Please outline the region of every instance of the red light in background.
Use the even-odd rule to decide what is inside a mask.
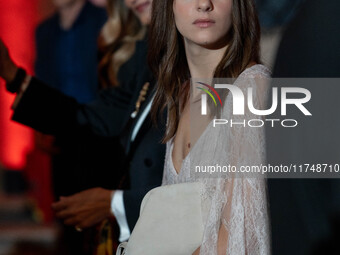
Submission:
[[[16,63],[32,73],[35,52],[34,47],[34,31],[38,19],[37,8],[37,0],[18,0],[12,1],[4,0],[0,0],[0,36],[9,48],[11,56],[15,59]],[[25,165],[26,153],[33,148],[33,134],[31,130],[10,120],[12,113],[10,109],[14,96],[5,91],[3,81],[1,81],[0,96],[0,161],[3,166],[10,169],[22,169]]]

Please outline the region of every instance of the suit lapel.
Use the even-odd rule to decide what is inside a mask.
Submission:
[[[127,145],[127,152],[130,153],[131,148],[134,143],[138,140],[137,138],[143,133],[145,133],[141,131],[144,130],[145,125],[147,121],[147,116],[141,124],[135,137],[133,141],[131,141],[133,134],[137,124],[146,108],[152,99],[153,99],[154,93],[155,92],[153,87],[150,83],[150,86],[145,96],[145,99],[142,103],[141,101],[140,107],[137,114],[135,118],[131,118],[131,127],[129,130]]]

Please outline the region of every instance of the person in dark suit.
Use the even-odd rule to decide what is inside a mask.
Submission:
[[[339,229],[340,215],[340,183],[338,179],[269,179],[268,183],[272,225],[272,233],[273,255],[296,254],[340,254],[338,242],[340,235]],[[304,4],[284,33],[277,55],[275,66],[273,73],[274,78],[335,78],[340,76],[340,36],[338,32],[340,25],[338,14],[340,10],[340,3],[336,0],[330,0],[326,4],[317,0],[308,0]],[[298,127],[289,129],[281,128],[267,128],[267,151],[268,163],[275,164],[295,163],[299,164],[310,163],[330,163],[339,162],[340,148],[340,141],[339,132],[340,124],[338,116],[340,86],[330,86],[325,79],[323,84],[302,84],[312,92],[312,98],[307,107],[314,116],[307,118],[297,113],[293,115],[300,123]],[[281,117],[277,115],[272,118]],[[284,86],[288,84],[280,84]]]
[[[89,132],[103,136],[119,136],[125,132],[133,132],[134,123],[140,119],[145,103],[149,103],[152,97],[148,96],[143,104],[136,117],[131,119],[131,115],[136,109],[136,103],[141,95],[141,90],[149,82],[148,95],[153,91],[154,81],[146,63],[147,46],[145,41],[137,42],[135,53],[131,59],[121,67],[122,71],[130,74],[123,80],[119,87],[106,89],[101,92],[97,100],[89,104],[81,105],[74,99],[46,85],[33,76],[15,109],[12,119],[21,123],[32,127],[42,132],[50,134],[76,134],[80,132]],[[131,142],[130,138],[126,140],[128,155],[128,186],[122,195],[125,216],[131,232],[137,220],[141,201],[145,194],[152,188],[160,185],[162,176],[165,150],[165,146],[160,143],[163,133],[164,122],[159,125],[160,129],[151,127],[151,120],[148,114],[143,122],[138,133]],[[111,191],[105,190],[105,205],[105,209],[99,218],[104,218],[111,214]],[[88,217],[85,222],[77,223],[73,221],[67,223],[82,228],[94,225]],[[122,169],[113,169],[113,171],[122,171]],[[117,160],[112,154],[112,160]],[[97,200],[102,196],[96,196]],[[98,218],[93,221],[99,222]],[[58,215],[63,217],[66,215]]]
[[[159,119],[156,126],[154,124],[149,114],[154,93],[154,82],[143,83],[143,86],[139,87],[137,100],[135,106],[138,102],[142,105],[139,110],[134,109],[126,126],[122,131],[121,140],[127,156],[125,162],[127,170],[125,180],[119,190],[105,190],[97,188],[84,191],[62,199],[58,202],[52,205],[57,212],[57,216],[63,218],[69,224],[85,228],[98,222],[108,216],[107,211],[107,206],[111,206],[110,211],[115,217],[118,222],[120,230],[120,241],[126,241],[131,233],[138,218],[141,202],[145,194],[151,189],[160,185],[163,173],[163,169],[165,152],[165,145],[161,143],[165,130],[165,116]],[[142,102],[138,101],[143,93],[145,100]],[[110,193],[113,197],[110,201]],[[145,87],[149,88],[145,92]],[[101,207],[104,202],[105,206]],[[97,214],[99,218],[95,218]]]
[[[36,31],[36,50],[37,54],[35,64],[36,77],[45,83],[76,99],[80,103],[88,103],[94,99],[99,88],[97,70],[98,54],[97,39],[104,24],[107,19],[106,9],[96,7],[87,0],[53,0],[57,12],[40,24]],[[108,155],[120,152],[112,145],[116,141],[88,135],[86,140],[75,136],[71,139],[66,136],[56,137],[53,143],[52,164],[52,176],[54,195],[57,200],[61,196],[71,195],[84,189],[95,187],[100,184],[104,187],[110,187],[111,183],[106,183],[92,174],[93,167],[99,164],[100,175],[105,176],[104,180],[115,178],[107,170],[111,167]],[[38,132],[37,137],[41,139],[50,139]],[[90,159],[96,159],[95,163]]]
[[[107,19],[106,9],[95,6],[87,0],[52,0],[57,12],[42,22],[36,29],[36,50],[35,73],[38,79],[67,95],[73,97],[80,103],[88,103],[94,99],[99,88],[97,68],[98,64],[98,48],[97,43],[100,32]],[[61,135],[56,137],[43,134],[35,131],[36,148],[48,152],[51,157],[51,179],[54,199],[58,201],[60,196],[67,196],[86,189],[100,186],[104,188],[115,188],[119,184],[114,181],[121,177],[111,170],[114,164],[110,159],[110,155],[122,155],[117,138],[104,138],[86,133],[87,139],[83,139],[85,134],[69,136]],[[70,253],[79,252],[84,242],[84,234],[76,232],[73,227],[61,225],[60,240],[74,240],[68,243],[60,241],[58,247],[62,247]],[[97,167],[97,171],[92,170]]]
[[[108,88],[100,92],[97,99],[93,102],[85,105],[80,104],[73,99],[49,87],[34,77],[25,76],[20,78],[20,73],[12,62],[8,60],[8,55],[4,45],[0,44],[3,59],[1,61],[0,74],[7,82],[9,90],[13,92],[24,89],[24,93],[18,94],[13,119],[48,134],[70,135],[69,136],[89,133],[107,137],[126,137],[126,143],[127,158],[126,163],[128,171],[123,167],[112,170],[122,173],[128,172],[127,186],[122,186],[123,192],[114,192],[112,204],[119,204],[114,211],[119,211],[127,223],[129,229],[127,233],[131,231],[138,217],[140,204],[142,199],[148,190],[160,185],[162,176],[165,146],[159,143],[163,134],[162,129],[155,129],[151,127],[150,117],[145,118],[145,111],[141,112],[145,103],[151,101],[150,94],[154,85],[146,63],[146,44],[144,40],[136,43],[135,53],[127,62],[120,67],[118,75],[119,84],[118,88]],[[100,202],[99,208],[104,202],[103,211],[92,205],[90,209],[94,209],[97,213],[95,219],[87,217],[86,222],[71,223],[65,219],[66,224],[75,225],[78,230],[92,225],[111,214],[111,199],[112,191],[99,188],[82,192],[87,199],[91,198],[90,194],[96,194],[91,197]],[[136,102],[147,95],[139,93],[148,82],[149,84],[146,101],[142,104],[138,102],[141,107],[136,107]],[[148,22],[147,15],[139,13],[141,20]],[[112,155],[112,159],[117,161],[118,166],[120,159]],[[130,114],[139,109],[132,119]],[[120,240],[124,240],[124,234],[122,230]],[[15,68],[15,76],[10,75]],[[17,86],[18,79],[22,85]],[[113,213],[117,220],[119,215]],[[131,133],[132,140],[127,134]],[[143,10],[150,11],[150,7]],[[140,130],[136,136],[136,130]],[[62,199],[63,202],[69,199]],[[76,201],[72,200],[72,205]],[[162,127],[163,123],[158,126]]]

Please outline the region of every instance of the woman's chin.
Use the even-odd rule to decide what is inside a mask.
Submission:
[[[203,37],[193,38],[192,38],[191,42],[199,46],[210,49],[217,49],[222,48],[227,45],[227,42],[223,42],[226,40],[219,40],[219,38],[215,38],[215,36],[201,36]]]

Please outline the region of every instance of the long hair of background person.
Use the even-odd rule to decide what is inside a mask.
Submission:
[[[123,0],[109,0],[107,6],[108,20],[103,27],[98,43],[99,50],[101,57],[98,68],[99,77],[99,81],[101,88],[114,87],[118,86],[117,74],[121,66],[132,56],[135,51],[136,42],[144,38],[145,37],[146,29],[131,10],[125,5]]]

